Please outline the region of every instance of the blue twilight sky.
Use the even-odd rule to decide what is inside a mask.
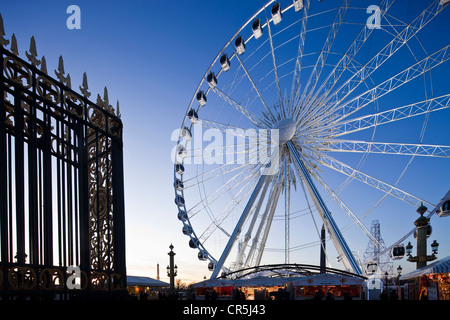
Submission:
[[[177,211],[173,199],[173,166],[170,156],[174,143],[170,138],[173,131],[179,128],[193,94],[206,70],[227,41],[244,22],[267,1],[209,0],[176,1],[131,0],[126,1],[3,1],[0,7],[7,40],[14,33],[18,41],[20,56],[24,58],[24,52],[28,50],[30,37],[35,36],[39,56],[45,55],[50,75],[56,67],[59,56],[63,55],[65,71],[70,74],[73,88],[81,84],[83,72],[87,73],[89,88],[93,96],[102,95],[104,87],[108,88],[110,102],[115,108],[115,101],[119,99],[124,129],[123,134],[124,146],[127,262],[128,274],[156,277],[156,264],[160,264],[161,280],[167,280],[165,270],[168,260],[169,244],[174,243],[179,274],[178,278],[185,282],[197,281],[209,275],[205,263],[197,261],[197,252],[188,247],[186,237],[181,234],[181,226],[176,215]],[[436,223],[436,238],[440,244],[440,257],[450,255],[450,240],[448,236],[449,219]],[[67,6],[77,4],[81,10],[81,30],[69,30],[66,26]],[[449,188],[449,182],[439,181],[435,190],[426,189],[424,198],[437,203]],[[392,240],[403,235],[395,234],[395,226],[403,220],[393,218],[391,225],[382,225],[383,236]],[[430,162],[419,160],[414,163],[416,172],[427,172],[422,168],[429,168]],[[441,28],[450,25],[441,19],[436,30],[436,35],[450,37]],[[444,139],[437,139],[428,143],[450,145],[447,134]],[[431,187],[437,175],[423,177]],[[412,213],[407,220],[411,225],[416,216]],[[439,168],[449,168],[440,159]],[[409,181],[412,186],[417,183],[412,176]],[[445,119],[450,119],[449,112],[443,114]],[[362,251],[368,242],[364,237]],[[407,271],[407,262],[403,261],[402,266]],[[448,72],[449,66],[447,61],[444,69]],[[445,171],[444,179],[450,177]],[[353,244],[359,240],[352,239]]]

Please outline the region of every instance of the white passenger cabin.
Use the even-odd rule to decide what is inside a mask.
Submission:
[[[280,5],[279,3],[276,3],[272,6],[271,11],[273,22],[276,25],[280,23],[282,18],[282,15]]]
[[[261,24],[259,19],[257,18],[253,21],[252,25],[252,29],[255,39],[259,39],[261,37],[263,33]]]
[[[297,12],[303,9],[304,3],[303,5],[303,0],[294,0],[294,7],[296,12]]]

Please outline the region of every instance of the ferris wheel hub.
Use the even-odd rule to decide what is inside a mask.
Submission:
[[[274,125],[274,129],[278,129],[279,137],[279,144],[281,145],[286,143],[292,139],[295,134],[296,130],[296,126],[295,122],[291,119],[290,118],[286,118],[277,122],[275,126]]]

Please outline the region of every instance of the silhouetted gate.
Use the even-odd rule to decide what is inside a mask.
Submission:
[[[11,39],[10,52],[3,47],[10,42],[0,34],[0,46],[2,71],[0,88],[0,206],[0,293],[5,298],[18,295],[29,296],[49,295],[53,297],[67,298],[74,294],[108,294],[124,292],[126,288],[122,134],[122,123],[119,116],[109,104],[106,89],[103,99],[97,96],[97,103],[90,102],[86,76],[80,89],[82,94],[71,90],[70,75],[65,75],[62,58],[56,71],[57,81],[48,75],[45,58],[37,59],[34,38],[31,39],[30,51],[26,53],[30,64],[18,57],[17,46],[14,34]]]

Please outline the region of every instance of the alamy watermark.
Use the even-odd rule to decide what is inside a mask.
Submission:
[[[367,8],[366,12],[367,14],[371,14],[368,18],[366,24],[369,29],[381,29],[381,11],[378,5],[372,5]]]
[[[73,29],[81,29],[81,10],[79,6],[75,5],[71,5],[67,7],[66,12],[66,13],[71,15],[66,19],[66,25],[68,29],[72,30]]]
[[[77,290],[81,289],[81,271],[80,267],[74,265],[67,267],[67,272],[69,275],[66,281],[66,285],[69,290]]]
[[[268,175],[272,175],[276,173],[278,169],[279,153],[279,129],[234,129],[230,128],[223,130],[212,128],[205,128],[199,120],[193,127],[193,132],[186,128],[177,129],[172,132],[171,141],[178,141],[181,136],[180,142],[172,148],[171,159],[177,163],[190,164],[205,164],[210,165],[215,164],[219,165],[228,164],[252,164],[261,166],[261,174]]]

